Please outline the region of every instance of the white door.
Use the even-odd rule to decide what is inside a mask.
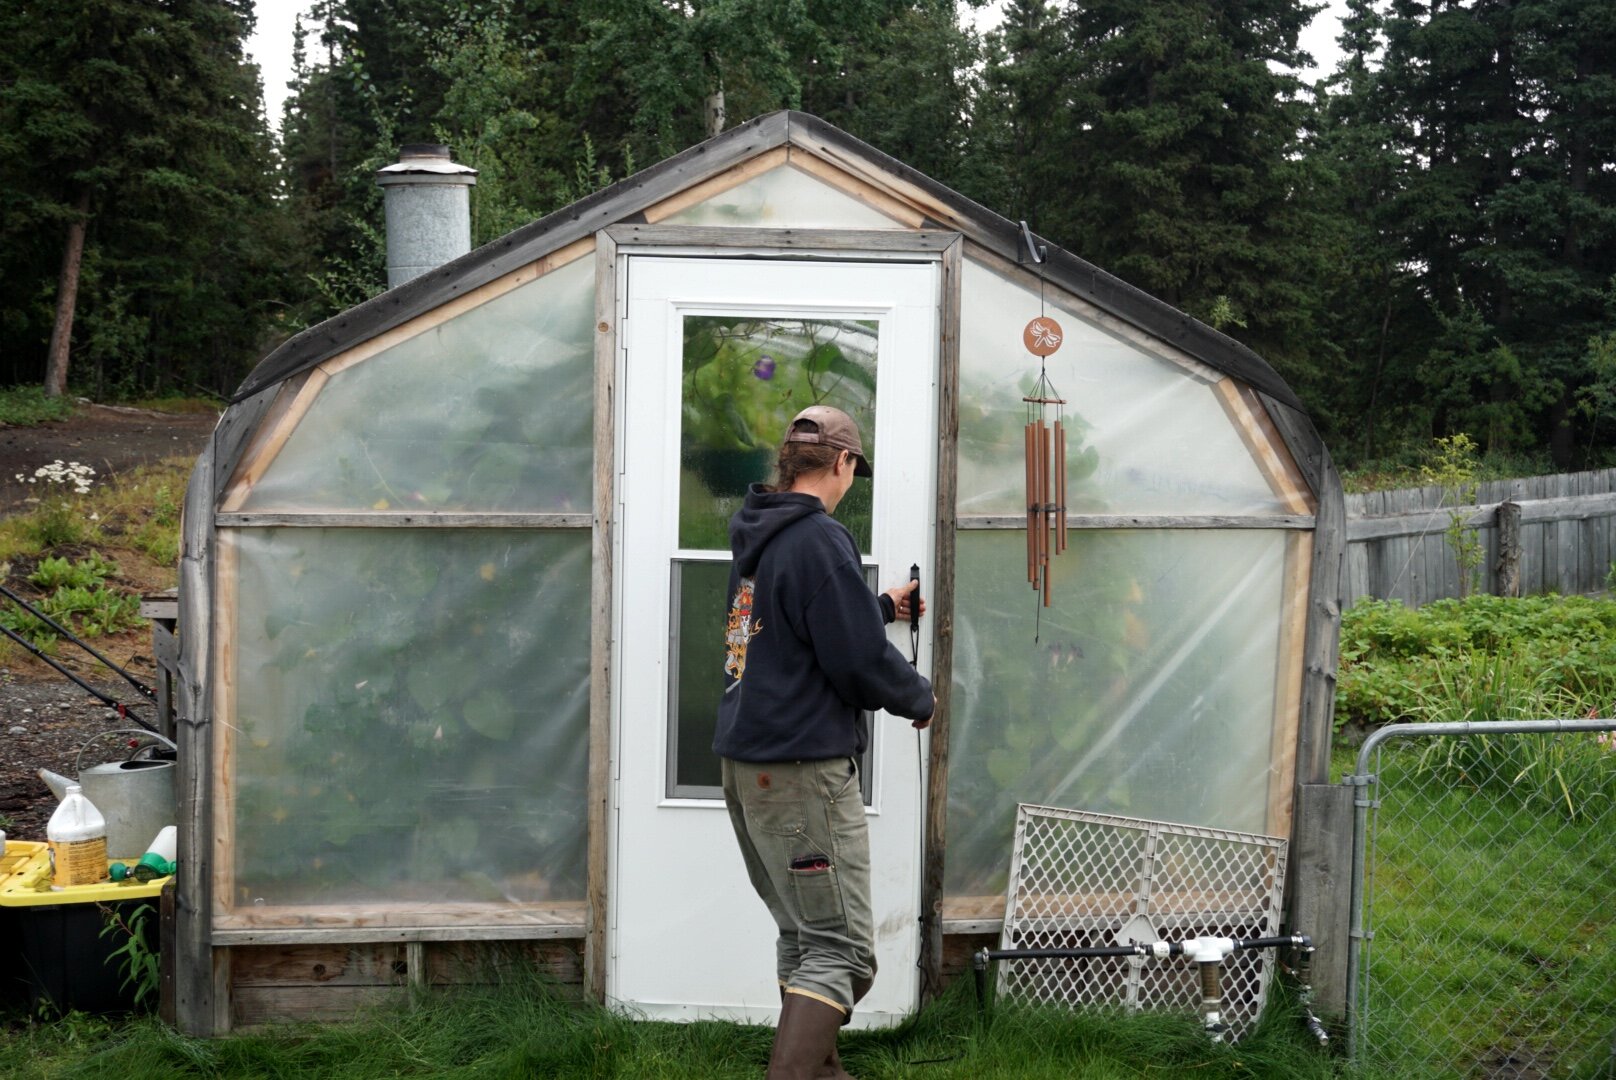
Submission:
[[[906,580],[917,562],[926,589],[934,550],[939,277],[935,262],[785,261],[643,255],[620,258],[619,370],[612,835],[609,850],[608,999],[651,1018],[772,1020],[778,1013],[773,922],[749,885],[719,788],[719,765],[710,747],[723,668],[728,563],[727,521],[751,480],[765,480],[785,424],[801,407],[834,404],[859,420],[875,479],[857,481],[836,514],[855,534],[871,581],[883,589]],[[854,1022],[867,1026],[894,1023],[916,1007],[924,743],[905,719],[874,714],[865,780],[871,839],[878,975]],[[923,620],[919,667],[930,671],[930,626]],[[908,623],[894,623],[888,634],[908,654]]]

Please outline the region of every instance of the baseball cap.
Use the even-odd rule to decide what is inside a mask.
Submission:
[[[855,458],[855,476],[872,477],[873,471],[868,460],[864,455],[860,434],[856,424],[848,414],[832,406],[816,405],[802,410],[791,421],[785,441],[823,445],[850,452]],[[811,429],[803,425],[805,421],[817,426]]]

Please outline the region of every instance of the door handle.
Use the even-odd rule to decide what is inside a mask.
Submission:
[[[920,637],[921,598],[920,570],[917,563],[911,566],[910,581],[914,584],[910,594],[911,613],[910,624],[911,652],[911,663],[918,669],[918,653]]]

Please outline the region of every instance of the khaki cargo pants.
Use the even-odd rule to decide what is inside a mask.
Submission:
[[[778,925],[777,974],[783,987],[818,998],[849,1013],[871,985],[876,969],[870,889],[870,854],[868,833],[856,762],[849,757],[824,760],[758,764],[722,759],[722,779],[728,810],[751,882]]]

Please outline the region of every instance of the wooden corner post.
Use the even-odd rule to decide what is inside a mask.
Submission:
[[[943,251],[941,270],[936,541],[931,607],[934,622],[932,679],[937,705],[929,731],[929,765],[926,779],[920,950],[921,1004],[929,1003],[940,993],[943,950],[942,911],[947,798],[949,725],[952,673],[955,561],[961,280],[963,265],[963,239],[957,239]]]
[[[181,645],[176,725],[179,841],[174,920],[172,1007],[175,1025],[186,1035],[206,1037],[215,1034],[214,963],[211,934],[213,837],[210,809],[212,752],[210,684],[211,638],[220,629],[213,626],[212,590],[215,486],[213,482],[213,449],[210,445],[199,458],[186,494],[183,518],[183,547],[180,562],[180,603],[178,625]]]
[[[596,308],[593,401],[594,471],[593,543],[592,554],[589,741],[587,804],[587,866],[584,979],[586,997],[598,1002],[605,1001],[607,943],[608,823],[609,819],[612,655],[613,527],[615,419],[615,378],[617,343],[617,243],[603,231],[596,235]]]

